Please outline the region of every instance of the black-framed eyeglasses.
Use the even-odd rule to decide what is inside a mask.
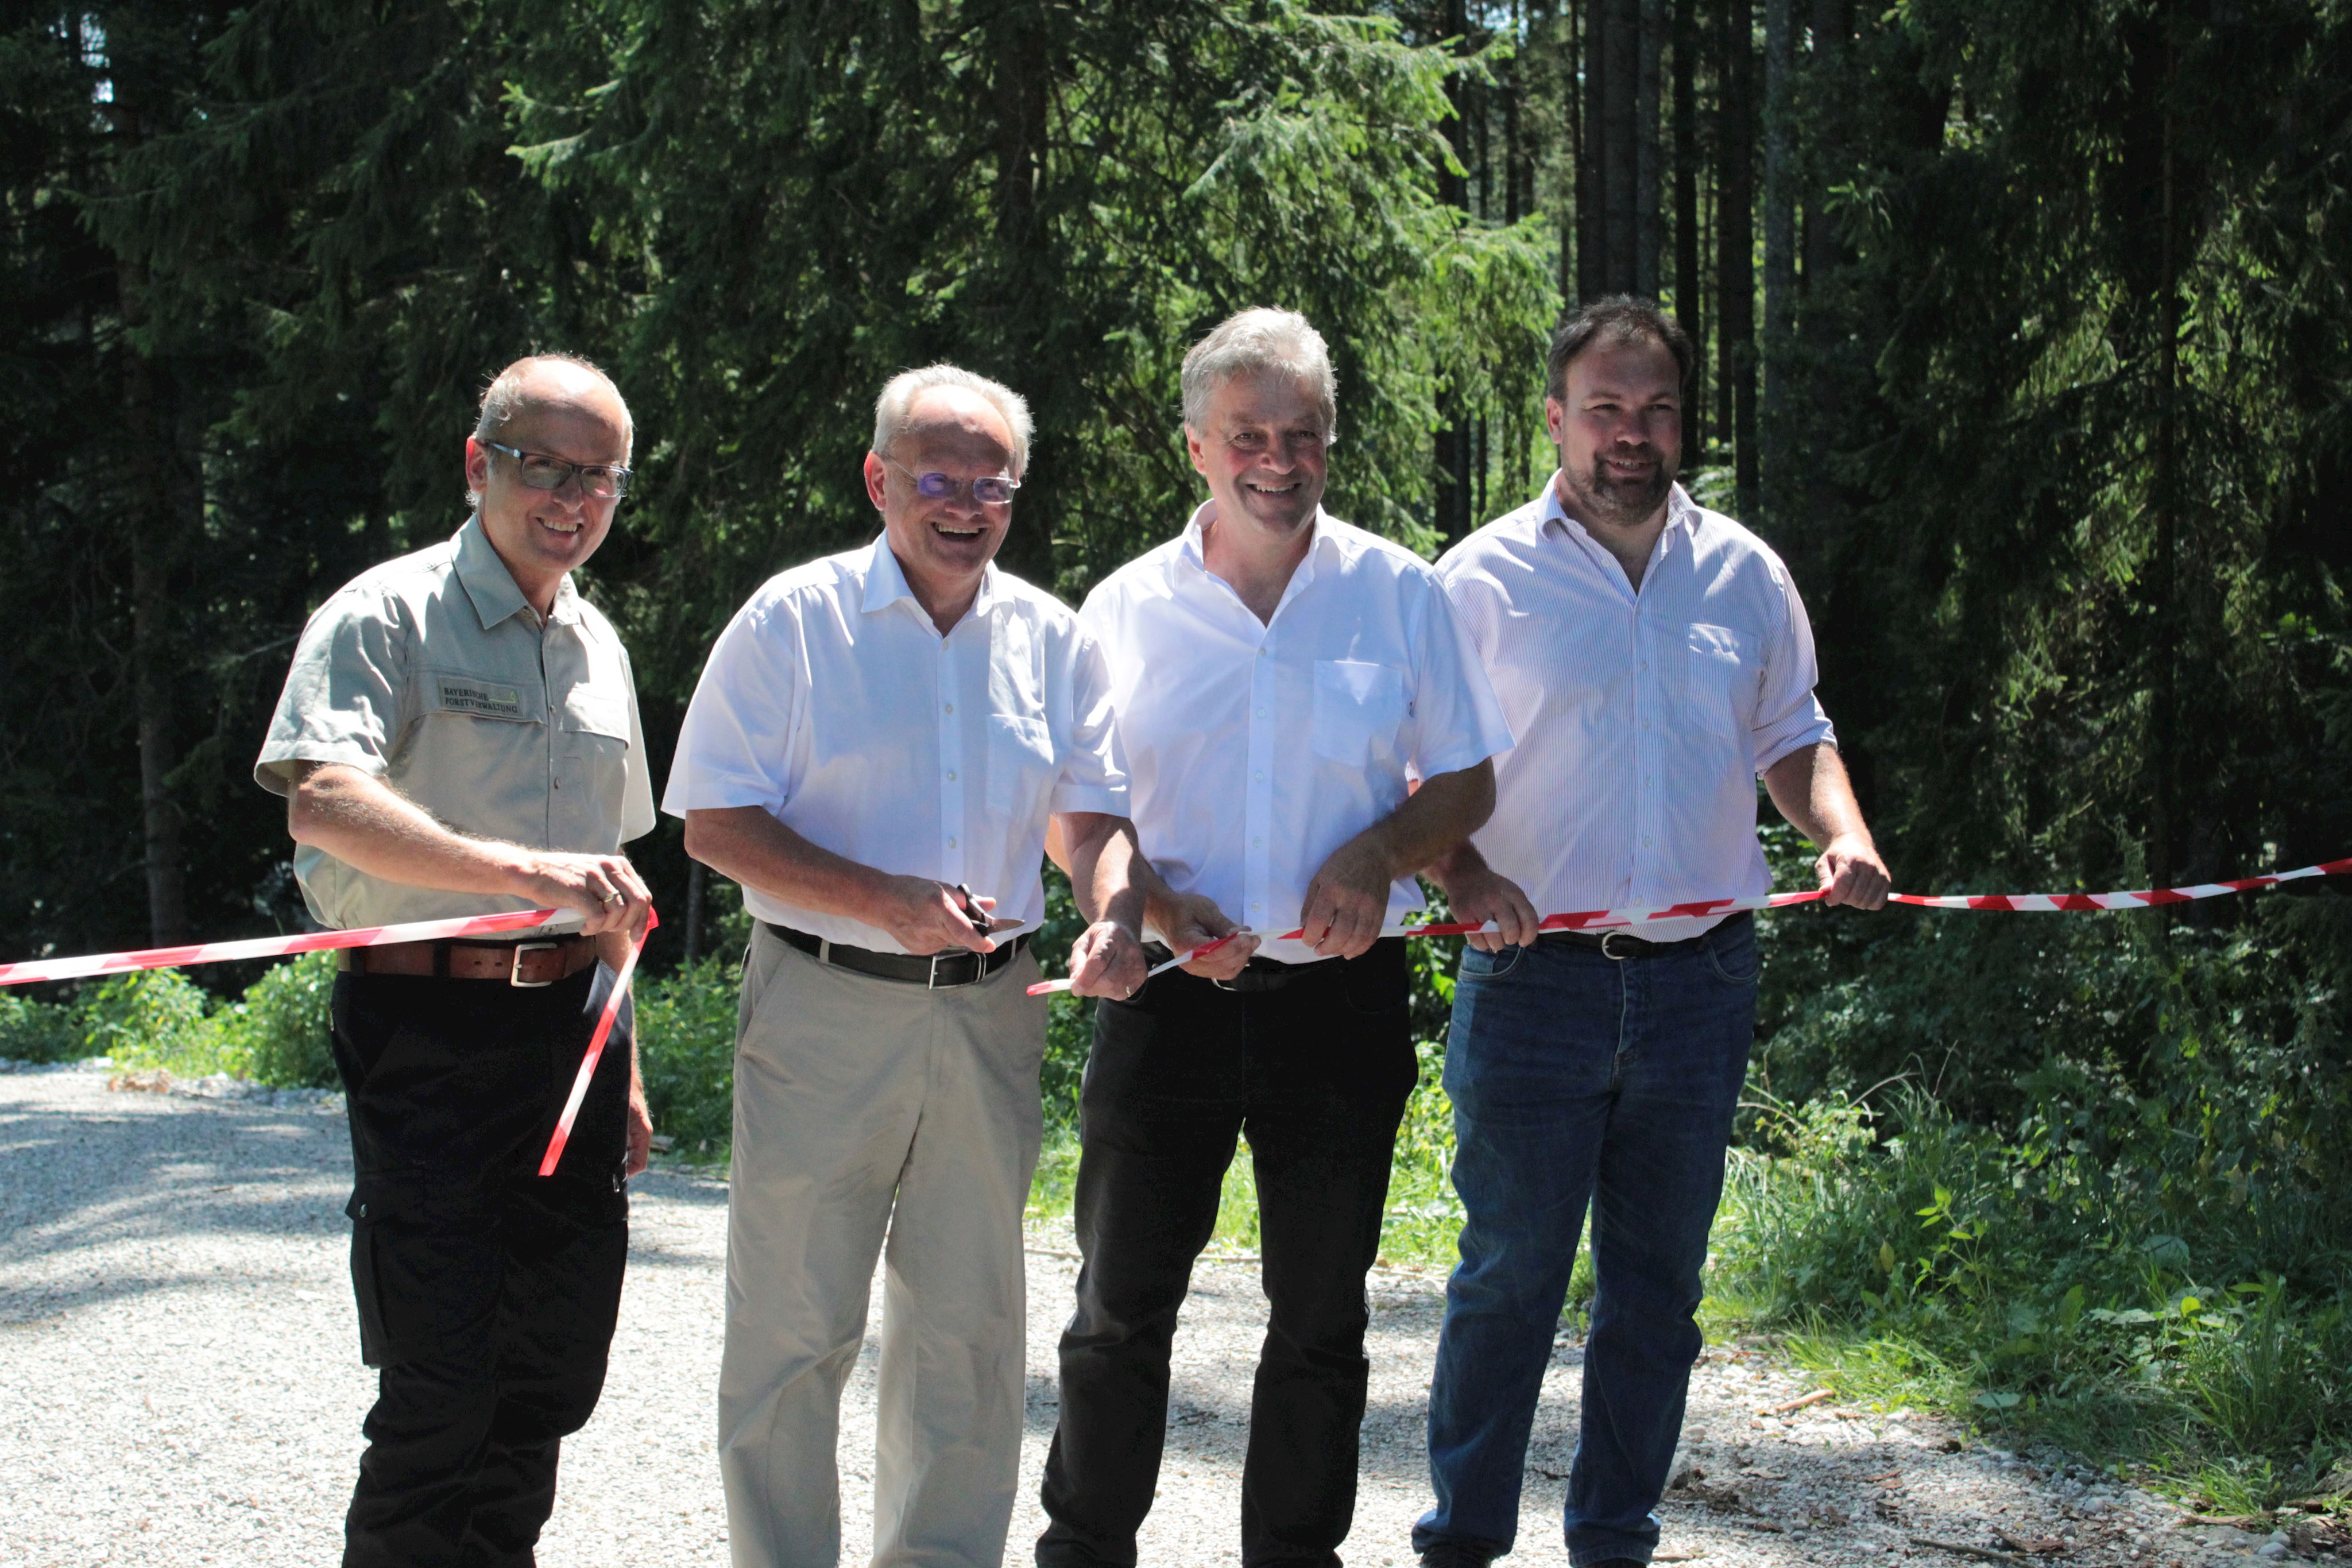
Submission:
[[[969,491],[976,504],[999,505],[1010,503],[1022,482],[1003,476],[984,476],[966,481],[936,470],[919,473],[885,455],[882,460],[913,480],[918,493],[930,500],[950,500]]]
[[[482,446],[515,459],[521,482],[529,488],[552,492],[576,477],[584,495],[602,499],[617,499],[625,494],[634,471],[625,466],[576,464],[550,455],[530,452],[492,440],[481,440]]]

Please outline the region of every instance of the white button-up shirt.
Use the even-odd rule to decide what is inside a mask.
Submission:
[[[1817,672],[1810,623],[1785,566],[1759,538],[1727,517],[1698,507],[1678,485],[1637,594],[1618,561],[1559,505],[1555,476],[1538,499],[1485,527],[1445,554],[1437,569],[1480,653],[1518,744],[1497,762],[1497,809],[1473,840],[1493,869],[1521,885],[1542,915],[1759,894],[1769,890],[1769,872],[1755,831],[1758,775],[1801,746],[1834,740],[1832,726],[1813,693]],[[1648,923],[1639,934],[1653,940],[1678,940],[1705,932],[1720,916]]]
[[[885,535],[872,548],[822,559],[773,577],[740,611],[714,646],[685,719],[663,806],[671,813],[758,805],[815,845],[885,872],[958,883],[999,901],[994,914],[1034,930],[1045,913],[1040,873],[1049,813],[1074,811],[1127,814],[1127,780],[1112,721],[1109,673],[1101,649],[1066,605],[990,565],[970,611],[943,638],[912,593]],[[845,916],[803,910],[747,884],[744,904],[754,916],[833,941],[892,953],[905,950],[883,930]]]
[[[1309,881],[1334,850],[1397,810],[1408,783],[1471,767],[1510,745],[1501,711],[1431,567],[1406,549],[1318,512],[1312,542],[1266,623],[1205,565],[1202,526],[1215,515],[1213,501],[1196,510],[1181,535],[1116,571],[1087,600],[1081,617],[1108,650],[1120,735],[1132,770],[1133,814],[1142,849],[1173,889],[1209,895],[1230,918],[1262,933],[1297,928]],[[1283,962],[1313,962],[1319,956],[1303,942],[1267,942],[1261,956]],[[1423,901],[1410,876],[1394,883],[1388,910],[1391,922]]]

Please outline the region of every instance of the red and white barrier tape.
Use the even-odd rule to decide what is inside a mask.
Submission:
[[[244,959],[278,957],[313,952],[517,932],[579,919],[575,912],[536,909],[477,916],[123,952],[0,965],[0,987]],[[538,1171],[542,1176],[553,1174],[616,1019],[645,942],[659,920],[650,913],[646,925],[625,960],[597,1021],[568,1098]]]
[[[2295,880],[2352,873],[2352,857],[2278,873],[2175,888],[2083,894],[1948,895],[1888,894],[1889,902],[1935,909],[2025,912],[2062,912],[2128,909],[2179,904],[2228,894],[2258,890]],[[1695,901],[1657,909],[1633,908],[1557,914],[1541,918],[1542,930],[1622,929],[1650,921],[1727,915],[1815,902],[1825,895],[1820,890],[1771,895]],[[1497,926],[1487,924],[1433,924],[1383,927],[1382,936],[1430,937],[1494,932]],[[1248,932],[1242,931],[1180,955],[1148,971],[1154,976],[1210,953]],[[1065,977],[1029,987],[1028,995],[1068,992],[1072,983]],[[1278,941],[1302,938],[1301,929],[1282,934]]]
[[[320,932],[0,965],[0,987],[158,968],[184,967],[243,959],[275,957],[312,952],[527,930],[562,920],[577,921],[574,912],[537,909],[368,928]]]
[[[551,1176],[556,1168],[596,1069],[647,938],[659,923],[657,915],[649,909],[647,921],[622,964],[593,1030],[562,1111],[538,1170],[540,1176]]]

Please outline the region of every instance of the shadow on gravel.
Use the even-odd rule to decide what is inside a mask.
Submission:
[[[99,1083],[75,1084],[62,1103],[57,1093],[29,1093],[0,1078],[0,1323],[37,1320],[97,1302],[173,1287],[174,1277],[118,1278],[79,1288],[58,1280],[61,1265],[70,1276],[72,1254],[126,1239],[158,1241],[191,1236],[318,1236],[341,1249],[350,1233],[342,1209],[352,1186],[348,1131],[341,1114],[220,1101],[191,1100],[106,1090]],[[631,1184],[641,1195],[698,1208],[724,1208],[728,1188],[713,1181],[654,1174]],[[711,1260],[704,1251],[669,1246],[642,1228],[633,1238],[631,1267],[708,1269]],[[11,1278],[12,1266],[37,1263],[39,1279]]]
[[[67,1103],[11,1094],[0,1084],[0,1266],[121,1239],[202,1233],[306,1233],[342,1224],[340,1209],[349,1181],[348,1143],[340,1121],[313,1112],[259,1108],[230,1103],[159,1106],[96,1090],[97,1103]]]

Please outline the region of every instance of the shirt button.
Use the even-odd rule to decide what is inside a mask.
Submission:
[[[958,849],[958,840],[953,837],[950,837],[947,841],[947,847],[950,850]]]
[[[1652,728],[1650,721],[1644,720],[1641,727],[1645,731]]]
[[[1262,769],[1254,773],[1254,781],[1263,783],[1265,776]]]
[[[1639,662],[1638,668],[1641,671],[1646,672],[1649,666],[1646,661]]]
[[[1653,840],[1649,837],[1645,836],[1643,841],[1643,848],[1651,847],[1653,843]]]
[[[956,770],[952,769],[946,770],[945,778],[948,781],[952,782],[956,780],[958,776]]]
[[[1263,837],[1254,837],[1252,842],[1254,847],[1263,847],[1264,841]]]
[[[950,715],[954,712],[954,705],[950,703],[944,704],[944,712]]]
[[[1267,711],[1265,707],[1260,707],[1255,710],[1255,716],[1262,718],[1267,716]]]
[[[1257,656],[1262,657],[1269,656],[1269,650],[1264,647],[1257,649]]]

